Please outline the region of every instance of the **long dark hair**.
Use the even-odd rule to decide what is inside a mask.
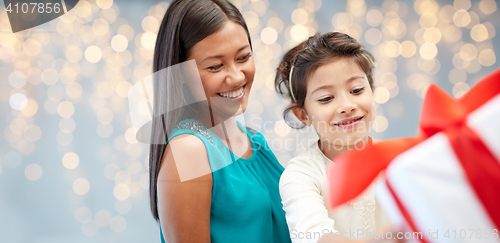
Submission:
[[[218,30],[229,20],[239,24],[245,29],[251,47],[250,36],[245,21],[238,9],[232,4],[225,0],[176,0],[171,3],[165,14],[158,32],[154,53],[153,70],[155,74],[166,68],[184,62],[190,56],[192,47],[197,43]],[[182,111],[169,109],[178,106],[186,97],[185,89],[182,88],[182,84],[172,79],[165,79],[156,75],[154,83],[153,116],[151,130],[151,140],[149,161],[150,183],[150,203],[152,213],[155,219],[159,220],[157,205],[157,186],[158,176],[167,136],[173,128],[183,117]],[[165,114],[168,109],[168,115]]]
[[[353,58],[366,75],[372,91],[373,91],[373,85],[372,70],[375,66],[375,60],[371,53],[362,48],[361,44],[353,38],[346,34],[338,32],[331,32],[321,35],[317,33],[287,52],[284,56],[277,70],[275,81],[275,87],[277,92],[290,99],[291,103],[283,112],[285,122],[291,127],[297,129],[303,128],[305,125],[301,123],[298,127],[288,119],[288,115],[293,108],[304,108],[304,104],[307,92],[306,90],[307,84],[307,80],[317,68],[332,61],[332,59],[339,58]],[[290,73],[292,66],[294,67],[291,82],[289,81]],[[292,87],[290,89],[290,82]]]

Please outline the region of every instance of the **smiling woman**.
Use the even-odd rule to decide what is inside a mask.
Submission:
[[[279,194],[278,184],[283,168],[269,148],[265,139],[261,134],[245,127],[235,121],[234,116],[243,113],[246,109],[255,73],[255,68],[248,30],[241,14],[232,4],[224,0],[184,0],[172,2],[165,15],[159,30],[154,57],[154,91],[150,157],[150,188],[151,208],[153,215],[160,222],[161,242],[291,242]]]
[[[253,82],[255,71],[255,67],[250,44],[245,29],[240,25],[232,21],[228,21],[223,27],[193,46],[191,53],[187,60],[196,60],[196,62],[206,97],[222,97],[226,98],[225,102],[237,102],[239,108],[234,115],[239,115],[245,110],[248,102],[248,96]],[[208,99],[210,107],[212,99]]]

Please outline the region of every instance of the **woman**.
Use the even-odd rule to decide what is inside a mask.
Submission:
[[[224,0],[175,0],[169,7],[160,26],[154,53],[154,71],[156,75],[154,87],[152,142],[150,150],[150,196],[152,213],[159,222],[163,242],[291,242],[279,194],[278,183],[283,169],[272,152],[261,134],[245,127],[235,121],[233,117],[245,111],[255,72],[249,33],[241,13],[230,3]],[[202,88],[196,81],[199,73]],[[177,64],[182,65],[177,69],[172,68]]]

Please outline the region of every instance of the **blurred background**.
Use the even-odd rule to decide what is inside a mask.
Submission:
[[[0,11],[0,242],[159,242],[159,229],[150,212],[148,185],[148,146],[136,141],[129,113],[127,95],[131,86],[152,73],[152,57],[157,30],[170,1],[132,1],[93,0],[79,2],[76,7],[61,17],[40,26],[13,34],[3,2]],[[339,31],[347,33],[358,40],[376,57],[378,64],[374,71],[377,124],[370,133],[376,139],[416,136],[421,103],[428,87],[433,82],[455,97],[460,97],[484,77],[499,67],[496,57],[500,48],[499,31],[500,15],[495,0],[470,1],[466,0],[371,1],[357,0],[341,1],[319,0],[232,0],[242,13],[250,30],[257,70],[247,112],[238,119],[263,134],[284,167],[289,160],[316,139],[312,129],[292,130],[283,121],[282,112],[289,104],[274,91],[275,70],[285,51],[317,32]]]

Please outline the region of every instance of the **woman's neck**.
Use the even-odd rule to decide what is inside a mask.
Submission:
[[[356,150],[361,150],[368,146],[372,145],[372,140],[371,138],[367,136],[362,140],[355,144],[344,146],[329,143],[328,141],[322,140],[318,140],[318,146],[325,156],[331,160],[332,160],[336,157],[342,153],[349,151]]]
[[[246,144],[246,139],[247,139],[246,135],[238,126],[234,117],[230,117],[222,123],[217,124],[213,124],[212,117],[207,114],[202,114],[200,113],[195,119],[203,125],[208,128],[216,135],[231,149],[231,145],[241,146],[242,144]]]

